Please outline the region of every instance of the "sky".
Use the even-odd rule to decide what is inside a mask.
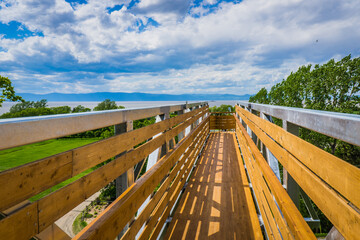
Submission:
[[[46,93],[137,92],[174,94],[193,93],[213,94],[220,93],[239,94],[253,94],[263,87],[269,89],[304,64],[322,64],[333,58],[338,60],[350,54],[354,57],[360,57],[360,0],[245,0],[241,1],[209,0],[127,0],[123,1],[105,0],[0,0],[0,75],[10,78],[17,93]]]

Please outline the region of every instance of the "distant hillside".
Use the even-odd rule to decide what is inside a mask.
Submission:
[[[37,101],[42,99],[46,99],[49,101],[62,101],[66,102],[79,101],[102,101],[105,99],[109,99],[115,101],[197,101],[204,100],[208,101],[215,100],[248,100],[251,95],[246,94],[246,95],[220,94],[183,94],[179,95],[163,94],[134,93],[124,93],[120,92],[116,93],[112,92],[98,92],[96,93],[72,94],[57,93],[43,94],[19,93],[18,95],[22,96],[25,100],[30,101]]]

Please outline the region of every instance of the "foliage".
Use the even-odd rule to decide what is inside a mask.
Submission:
[[[10,109],[10,113],[15,113],[20,112],[27,109],[32,108],[46,108],[47,106],[47,100],[43,99],[41,100],[36,102],[32,101],[24,101],[24,102],[13,105]]]
[[[300,67],[297,72],[290,74],[287,79],[273,86],[269,93],[265,88],[261,89],[258,93],[250,98],[249,101],[253,102],[303,108],[330,111],[356,114],[360,114],[360,58],[355,58],[351,59],[351,54],[337,62],[333,59],[322,65],[317,64],[313,67],[310,65]],[[344,142],[315,132],[304,128],[300,128],[300,137],[326,151],[354,165],[360,165],[360,147],[349,144]],[[326,232],[330,230],[331,224],[317,207],[314,206],[319,216],[321,223],[322,231]]]
[[[235,111],[235,107],[231,105],[227,105],[223,104],[221,106],[217,107],[218,106],[210,107],[209,110],[211,112],[233,112]]]
[[[250,97],[249,100],[251,102],[260,102],[264,104],[268,104],[269,102],[268,93],[266,89],[267,88],[263,88],[255,95]]]
[[[25,101],[19,96],[15,95],[15,91],[14,88],[11,83],[10,79],[6,77],[4,77],[0,75],[0,89],[2,89],[2,93],[0,96],[0,107],[1,107],[3,102],[7,99],[11,101]]]
[[[86,112],[90,112],[92,110],[89,108],[87,108],[81,105],[79,105],[77,106],[72,109],[72,113]]]
[[[47,100],[43,99],[41,100],[36,102],[32,101],[25,101],[21,103],[16,104],[10,108],[10,111],[0,116],[0,118],[14,118],[19,117],[38,116],[47,115],[62,114],[66,114],[71,112],[71,108],[68,106],[63,106],[47,108]]]
[[[126,107],[122,106],[116,106],[118,105],[114,102],[116,101],[112,101],[108,99],[105,100],[97,105],[93,110],[96,111],[108,110],[117,109],[123,109]]]

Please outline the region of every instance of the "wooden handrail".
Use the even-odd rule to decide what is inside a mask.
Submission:
[[[242,151],[249,175],[254,188],[256,197],[261,206],[259,206],[263,216],[264,222],[267,229],[268,233],[277,239],[281,239],[276,226],[278,224],[283,237],[286,239],[292,239],[293,236],[296,239],[316,239],[311,230],[290,198],[258,149],[248,134],[238,118],[236,118],[237,125],[237,129],[236,133],[238,138],[241,150]],[[275,220],[272,215],[272,211],[276,212],[279,209],[273,204],[268,205],[268,201],[273,201],[273,199],[270,195],[269,189],[265,186],[269,186],[271,193],[275,198],[278,205],[282,213],[275,213]],[[286,222],[280,218],[282,214],[286,220]],[[265,191],[268,197],[263,195],[263,191]],[[267,183],[262,182],[264,177]],[[274,223],[276,218],[279,223]],[[289,234],[289,230],[291,230],[291,234]]]
[[[277,127],[273,124],[262,121],[259,117],[252,115],[239,107],[235,107],[241,118],[281,163],[299,185],[321,210],[341,233],[345,238],[354,239],[360,235],[360,227],[359,229],[360,216],[359,212],[353,207],[354,203],[351,203],[338,194],[330,185],[342,185],[343,189],[339,186],[337,190],[349,198],[355,199],[359,194],[359,179],[358,175],[359,169],[354,168],[347,163],[337,158],[290,134]],[[337,177],[337,172],[341,172],[342,179]],[[354,185],[353,192],[347,192]],[[296,149],[288,144],[300,147]],[[334,179],[338,179],[339,183],[334,183]],[[325,169],[327,176],[323,177]],[[309,156],[314,160],[309,161]],[[344,183],[348,184],[344,188]],[[272,126],[271,130],[268,126]],[[325,154],[328,157],[324,158]],[[276,134],[273,133],[277,130]]]

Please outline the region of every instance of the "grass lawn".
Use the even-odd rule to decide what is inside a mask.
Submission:
[[[100,140],[96,138],[85,138],[81,139],[77,138],[68,138],[66,139],[55,139],[49,140],[27,145],[22,146],[0,151],[0,172],[8,169],[41,159],[50,156],[72,149]]]
[[[96,138],[86,138],[82,139],[72,138],[66,139],[55,139],[27,145],[22,146],[0,151],[0,172],[8,169],[28,163],[72,149],[94,142],[100,140]],[[56,185],[37,195],[32,197],[29,201],[35,201],[64,186],[74,181],[91,172],[92,168],[85,171],[74,177]]]

